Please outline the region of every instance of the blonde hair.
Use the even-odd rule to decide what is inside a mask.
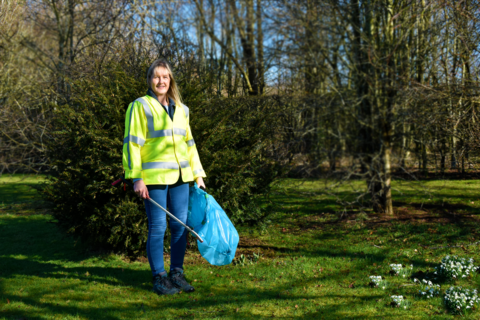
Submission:
[[[156,68],[161,67],[165,68],[168,72],[170,79],[170,83],[169,88],[167,92],[167,97],[172,98],[177,106],[182,106],[183,104],[181,97],[180,91],[173,76],[173,73],[169,63],[163,59],[158,59],[153,62],[149,68],[147,72],[147,83],[150,88],[152,77]]]

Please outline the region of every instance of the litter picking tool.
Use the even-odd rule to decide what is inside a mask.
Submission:
[[[149,198],[145,200],[147,200],[162,210],[172,218],[182,225],[197,239],[202,243],[205,241],[193,230],[176,217],[152,199]],[[115,187],[118,183],[122,182],[127,185],[133,188],[133,184],[129,181],[127,180],[123,177],[122,177],[111,184]]]

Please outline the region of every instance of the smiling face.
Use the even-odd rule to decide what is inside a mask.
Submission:
[[[154,71],[151,78],[150,85],[151,88],[157,96],[159,100],[159,101],[163,102],[167,97],[167,93],[170,87],[170,75],[167,69],[163,67],[157,67]]]

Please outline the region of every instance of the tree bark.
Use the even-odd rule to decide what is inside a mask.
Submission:
[[[263,15],[262,0],[257,0],[256,5],[256,13],[257,35],[257,46],[258,60],[257,65],[258,65],[257,69],[258,77],[257,75],[258,87],[258,92],[260,95],[264,94],[265,86],[265,81],[264,76],[265,72],[264,51],[264,44],[263,46],[264,39],[262,23],[263,23]]]

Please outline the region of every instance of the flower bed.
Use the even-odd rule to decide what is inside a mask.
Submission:
[[[402,308],[402,309],[406,309],[409,307],[410,303],[401,295],[395,295],[391,296],[392,299],[393,300],[391,304],[392,306]]]
[[[378,287],[386,290],[388,282],[381,276],[370,276],[370,281],[369,285],[372,287]]]
[[[404,266],[401,264],[390,264],[391,269],[392,267],[391,273],[398,276],[405,278],[409,277],[412,273],[413,269],[413,265],[408,266]]]
[[[471,258],[467,260],[467,259],[456,256],[451,256],[447,255],[446,257],[442,259],[440,266],[436,267],[436,271],[435,273],[442,277],[449,279],[453,279],[464,278],[468,277],[470,275],[474,275],[478,268],[478,267],[474,265],[474,260]]]
[[[446,290],[444,298],[444,302],[447,308],[455,314],[465,314],[476,306],[477,306],[480,301],[480,299],[477,294],[477,290],[470,290],[465,288],[453,286]]]
[[[421,281],[417,279],[414,279],[414,282],[420,284],[420,287],[419,294],[421,297],[432,298],[436,296],[440,295],[440,285],[436,284],[434,284],[430,281],[428,281],[424,279]]]

